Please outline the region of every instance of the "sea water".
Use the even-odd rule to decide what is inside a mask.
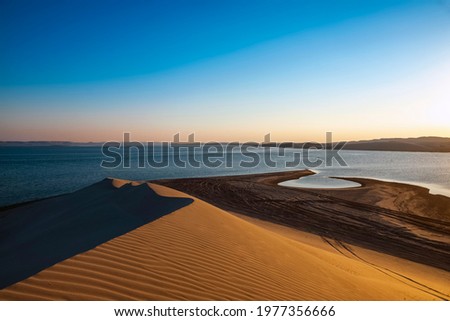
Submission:
[[[286,160],[293,160],[293,154],[300,150],[286,149],[284,156],[277,156],[277,152],[271,154],[271,159],[275,161],[275,166],[270,166],[262,161],[247,167],[242,166],[242,161],[249,161],[249,157],[237,150],[228,153],[229,162],[213,168],[204,165],[180,167],[171,162],[167,166],[159,168],[147,166],[139,169],[136,151],[131,156],[130,169],[119,166],[115,168],[103,168],[100,163],[108,159],[102,154],[100,146],[1,146],[0,150],[0,206],[4,206],[71,192],[87,186],[108,177],[136,180],[148,180],[166,178],[179,178],[260,173],[309,168],[318,174],[303,179],[312,187],[344,187],[339,185],[346,180],[330,181],[327,177],[364,177],[410,183],[430,188],[431,192],[450,196],[450,153],[393,152],[373,151],[341,151],[340,154],[348,166],[342,166],[334,162],[332,166],[308,167],[303,163],[286,166]],[[312,150],[310,154],[311,159],[325,160],[324,150]],[[268,149],[258,148],[253,151],[258,154],[261,160],[268,153]],[[189,152],[183,151],[185,159]],[[301,179],[294,184],[303,184]],[[270,148],[272,152],[279,149]]]

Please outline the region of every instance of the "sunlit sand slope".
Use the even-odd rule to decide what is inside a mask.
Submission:
[[[107,242],[87,252],[74,256],[0,292],[0,299],[113,300],[404,300],[436,300],[448,298],[448,294],[423,284],[423,275],[419,284],[404,279],[352,256],[334,250],[324,241],[320,247],[313,242],[303,242],[304,238],[282,229],[275,229],[250,221],[244,220],[195,198],[193,203],[128,233]],[[174,197],[190,197],[185,194],[166,187],[150,184],[151,188],[160,195]],[[447,273],[443,272],[440,281],[448,283]],[[414,263],[409,275],[414,275]]]

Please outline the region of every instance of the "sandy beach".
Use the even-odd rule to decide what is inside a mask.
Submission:
[[[279,182],[310,174],[307,170],[253,175],[134,182],[109,179],[74,193],[4,210],[0,214],[3,225],[0,253],[3,288],[0,292],[0,300],[446,300],[450,299],[450,232],[448,211],[450,199],[428,194],[425,189],[408,185],[364,179],[351,179],[363,184],[358,188],[339,190],[311,190],[278,186]],[[49,241],[60,246],[48,246]]]

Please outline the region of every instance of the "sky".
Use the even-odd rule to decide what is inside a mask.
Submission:
[[[170,140],[178,132],[182,140],[193,132],[199,141],[262,141],[265,134],[270,133],[273,141],[324,141],[326,132],[331,131],[335,140],[354,140],[387,137],[450,136],[450,0],[286,1],[271,0],[247,1],[168,0],[148,1],[47,1],[1,0],[0,5],[0,141],[63,140],[78,142],[120,140],[126,131],[135,140]]]

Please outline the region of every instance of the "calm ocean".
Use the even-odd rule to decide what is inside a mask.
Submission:
[[[221,175],[230,175],[299,169],[305,168],[305,164],[299,164],[293,167],[286,167],[285,160],[292,160],[294,150],[286,150],[286,156],[271,157],[278,163],[273,167],[269,167],[262,162],[254,167],[242,167],[238,164],[243,160],[250,160],[239,152],[233,153],[228,167],[224,164],[215,168],[207,168],[207,166],[179,168],[172,163],[163,168],[138,168],[136,157],[131,157],[131,168],[121,168],[108,169],[100,167],[102,160],[109,160],[102,154],[99,146],[81,147],[77,146],[23,147],[2,146],[0,150],[0,206],[3,206],[75,191],[105,178],[110,177],[137,180],[210,176]],[[324,182],[323,177],[327,176],[348,177],[366,177],[412,183],[430,188],[432,192],[450,196],[450,153],[427,153],[360,151],[340,151],[342,156],[348,166],[342,167],[335,164],[331,167],[310,168],[319,173],[309,178],[310,185],[317,181],[318,186]],[[311,154],[311,159],[324,159],[324,152],[315,150]],[[263,160],[265,151],[258,149],[257,153]]]

